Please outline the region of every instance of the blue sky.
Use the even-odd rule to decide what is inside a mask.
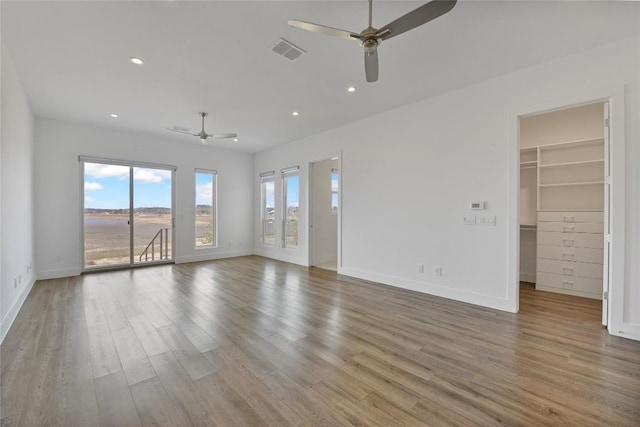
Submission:
[[[129,205],[129,166],[124,166],[100,164],[86,162],[85,167],[84,184],[85,208],[120,209],[127,209]],[[139,168],[134,167],[134,207],[171,207],[171,172],[166,170]],[[211,204],[211,198],[213,182],[211,174],[203,173],[197,173],[195,179],[196,191],[196,204],[205,205]],[[288,195],[291,202],[295,206],[299,205],[299,176],[292,176],[287,179],[288,187]]]
[[[125,166],[110,165],[91,163],[85,163],[85,171],[84,182],[85,208],[124,209],[129,208],[129,167]],[[154,169],[134,168],[134,207],[171,207],[171,171]]]

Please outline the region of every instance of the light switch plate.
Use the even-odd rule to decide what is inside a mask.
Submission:
[[[471,215],[469,216],[464,216],[463,219],[463,223],[467,225],[475,225],[476,223],[476,217],[475,215]]]

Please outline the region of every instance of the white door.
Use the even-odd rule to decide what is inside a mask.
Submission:
[[[604,174],[605,178],[604,193],[604,220],[605,228],[604,232],[605,238],[604,244],[603,269],[603,287],[602,310],[602,325],[608,325],[609,299],[610,265],[610,247],[611,243],[610,216],[610,193],[611,181],[610,166],[609,115],[609,103],[605,102],[603,107],[604,111]]]

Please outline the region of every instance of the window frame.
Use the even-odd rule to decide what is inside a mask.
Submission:
[[[331,171],[331,184],[330,182],[331,188],[331,210],[332,214],[337,215],[340,207],[340,200],[339,196],[340,188],[340,173],[338,169],[332,168]],[[334,175],[336,175],[335,181],[336,183],[336,189],[335,192],[333,186],[334,180]],[[334,195],[336,199],[335,210],[334,208],[333,200],[334,202]]]
[[[286,168],[281,170],[282,184],[283,189],[282,192],[283,217],[282,222],[282,248],[297,248],[299,245],[300,219],[299,217],[300,213],[300,179],[299,166],[293,166],[295,167]],[[298,177],[298,205],[297,220],[288,220],[288,180],[293,177]],[[290,224],[295,224],[296,230],[297,230],[295,244],[288,244],[287,234]]]
[[[205,169],[201,168],[195,168],[194,173],[194,210],[195,208],[194,217],[194,246],[196,250],[216,248],[218,247],[218,226],[217,191],[218,178],[216,170]],[[211,239],[211,244],[204,244],[198,245],[197,222],[197,216],[198,212],[197,208],[198,204],[198,197],[197,193],[198,189],[198,174],[209,175],[212,177],[212,181],[211,204],[212,210],[211,214],[212,218],[211,231],[212,238]]]
[[[261,196],[260,203],[261,232],[260,239],[262,245],[270,247],[276,247],[277,235],[275,224],[277,203],[276,205],[275,190],[275,171],[260,173],[261,182],[260,180],[260,192]],[[266,219],[267,203],[267,196],[266,185],[271,182],[273,186],[273,219]],[[273,242],[267,242],[266,237],[266,228],[268,223],[272,224],[273,232]]]

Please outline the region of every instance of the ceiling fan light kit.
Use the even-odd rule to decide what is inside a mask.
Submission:
[[[289,20],[288,24],[295,28],[350,40],[359,40],[364,51],[365,71],[367,82],[374,82],[378,80],[378,57],[377,50],[382,41],[396,36],[426,23],[450,11],[455,5],[458,0],[434,0],[419,7],[379,29],[374,28],[372,24],[372,0],[369,0],[369,26],[360,33],[356,33],[299,20]]]

